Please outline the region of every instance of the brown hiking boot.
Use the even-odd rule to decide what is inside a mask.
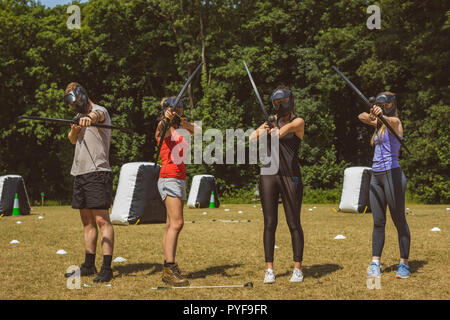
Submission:
[[[184,277],[180,274],[180,272],[179,268],[177,264],[174,264],[170,266],[163,266],[163,272],[162,281],[174,287],[180,287],[189,286],[189,281]]]
[[[178,264],[175,264],[174,269],[175,267],[176,272],[178,272],[181,276],[185,278],[189,278],[191,275],[188,273],[183,272],[179,267]]]
[[[191,277],[191,274],[183,272],[179,267],[179,265],[175,263],[174,267],[177,273],[178,272],[182,277],[187,278]],[[166,261],[164,261],[164,264],[166,264]]]

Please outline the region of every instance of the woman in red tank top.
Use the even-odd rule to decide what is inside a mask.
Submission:
[[[161,104],[163,108],[164,119],[159,122],[155,135],[158,144],[166,121],[170,121],[170,126],[163,138],[160,154],[161,160],[161,168],[158,183],[158,188],[166,208],[167,215],[166,226],[163,238],[164,263],[162,280],[167,283],[173,286],[188,286],[189,282],[181,273],[175,261],[177,242],[179,234],[182,229],[184,224],[183,211],[184,200],[186,200],[186,169],[183,161],[188,145],[182,134],[188,134],[192,135],[194,132],[194,124],[187,122],[185,118],[180,117],[183,111],[183,104],[180,100],[175,109],[175,103],[176,97],[169,97],[162,100]]]

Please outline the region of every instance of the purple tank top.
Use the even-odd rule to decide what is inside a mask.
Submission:
[[[376,172],[385,171],[400,167],[398,160],[400,147],[401,146],[397,139],[386,128],[385,132],[381,138],[381,142],[378,135],[376,135],[374,140],[375,148],[373,160],[372,170]]]

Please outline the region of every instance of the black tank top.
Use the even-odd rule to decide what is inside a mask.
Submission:
[[[300,163],[298,153],[301,144],[301,140],[295,133],[291,132],[282,137],[279,141],[279,166],[278,175],[300,177],[301,175],[300,167]],[[269,137],[268,141],[268,154],[270,157],[271,151],[271,140]],[[280,129],[297,118],[295,116],[282,126],[279,127]],[[276,121],[278,127],[278,117]]]

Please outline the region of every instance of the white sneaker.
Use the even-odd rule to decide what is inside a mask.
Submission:
[[[275,281],[275,277],[274,270],[272,269],[267,269],[265,275],[264,279],[264,283],[274,283]]]
[[[290,280],[290,282],[303,282],[303,274],[301,270],[296,268],[295,268],[293,272],[292,276]]]

